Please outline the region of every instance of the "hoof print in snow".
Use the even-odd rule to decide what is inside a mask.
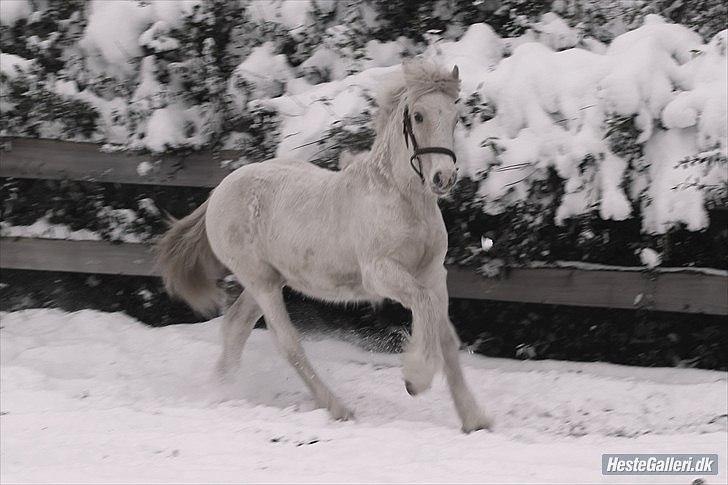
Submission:
[[[318,443],[320,441],[317,439],[311,439],[313,440],[297,442],[296,445],[298,447],[305,445],[310,445]]]

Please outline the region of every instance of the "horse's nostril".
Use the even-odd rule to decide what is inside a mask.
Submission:
[[[433,178],[433,183],[436,187],[441,188],[442,188],[444,184],[444,180],[440,172],[436,172]]]

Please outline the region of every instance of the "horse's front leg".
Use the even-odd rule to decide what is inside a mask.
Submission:
[[[434,376],[441,366],[442,358],[440,343],[441,326],[447,316],[447,310],[438,299],[438,295],[427,286],[418,281],[406,268],[396,261],[388,258],[381,258],[362,266],[363,285],[367,291],[397,301],[412,311],[413,318],[411,339],[403,356],[403,373],[407,390],[412,396],[428,390]]]
[[[491,421],[481,409],[465,380],[461,366],[459,356],[460,341],[446,310],[444,322],[440,327],[440,341],[444,362],[444,370],[452,398],[461,421],[463,431],[467,433],[481,429],[489,429],[492,425]],[[447,307],[449,300],[446,281],[446,271],[442,267],[434,271],[432,277],[432,284],[436,291],[440,300]]]

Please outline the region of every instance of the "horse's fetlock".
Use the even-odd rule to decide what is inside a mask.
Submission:
[[[407,391],[411,395],[416,395],[428,390],[437,371],[439,366],[436,358],[432,357],[428,358],[421,352],[415,349],[411,349],[404,353],[402,358],[403,374]]]

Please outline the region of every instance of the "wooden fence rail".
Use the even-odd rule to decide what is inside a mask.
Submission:
[[[702,272],[679,268],[646,271],[642,268],[608,268],[593,269],[563,268],[515,268],[502,278],[486,278],[471,270],[451,266],[448,271],[448,284],[451,297],[519,302],[630,309],[641,308],[652,310],[728,315],[728,277],[724,271]],[[68,179],[86,181],[201,187],[213,187],[228,173],[211,154],[197,154],[184,157],[157,159],[151,156],[99,152],[99,145],[43,140],[19,139],[3,139],[0,155],[0,177],[47,179]],[[1,238],[0,243],[0,268],[12,269],[59,271],[127,275],[158,276],[149,246],[141,244],[26,238]],[[221,152],[215,155],[220,160],[238,158],[236,152]],[[152,171],[144,174],[137,169],[142,162],[152,163]]]
[[[630,309],[640,308],[653,310],[724,315],[728,314],[728,277],[716,274],[670,271],[647,272],[638,270],[613,269],[589,270],[570,268],[514,268],[504,278],[485,278],[471,270],[453,266],[448,268],[448,284],[451,297],[519,302]],[[0,268],[127,275],[155,276],[159,274],[149,245],[128,243],[121,244],[102,241],[77,241],[27,238],[2,238],[0,256]]]
[[[215,187],[230,171],[220,165],[223,160],[237,159],[240,153],[233,151],[221,151],[214,154],[201,152],[186,156],[164,157],[130,154],[122,152],[103,152],[98,144],[22,138],[0,138],[0,177],[62,180],[66,179],[80,181],[134,184],[200,187]]]

